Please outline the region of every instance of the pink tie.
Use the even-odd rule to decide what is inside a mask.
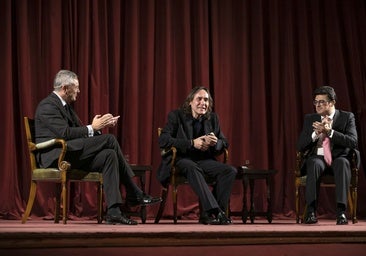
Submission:
[[[326,163],[327,163],[329,167],[330,166],[332,162],[332,157],[330,147],[330,140],[328,136],[326,136],[323,140],[322,144],[324,152],[324,159]]]

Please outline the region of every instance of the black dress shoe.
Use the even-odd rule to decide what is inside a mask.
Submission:
[[[216,219],[219,223],[221,225],[228,225],[232,224],[232,220],[228,217],[226,216],[224,212],[219,212],[216,217]]]
[[[150,205],[158,203],[162,201],[161,197],[153,197],[149,195],[144,194],[142,197],[137,199],[131,200],[128,201],[128,205],[131,206],[148,205]]]
[[[307,224],[314,224],[318,222],[317,217],[316,217],[314,212],[308,212],[305,217],[304,223]]]
[[[209,225],[220,225],[220,221],[217,218],[209,216],[207,214],[203,214],[205,215],[200,216],[199,221],[200,224]]]
[[[336,224],[339,225],[347,225],[348,223],[348,221],[346,215],[343,213],[339,213],[338,215],[337,213]]]
[[[117,224],[132,225],[137,225],[138,223],[134,220],[130,219],[123,215],[113,215],[107,214],[106,217],[106,224],[111,224],[113,225]]]

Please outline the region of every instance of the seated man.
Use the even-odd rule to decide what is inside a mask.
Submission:
[[[205,224],[226,225],[232,223],[231,219],[226,216],[225,212],[228,206],[232,188],[237,172],[235,168],[229,165],[220,162],[216,160],[215,156],[224,149],[228,147],[228,143],[220,129],[218,116],[212,112],[213,100],[207,88],[203,87],[196,87],[191,92],[186,99],[181,109],[170,112],[168,116],[168,121],[159,138],[159,146],[163,149],[168,148],[173,146],[177,148],[177,156],[176,165],[182,175],[186,177],[190,185],[199,198],[202,205],[203,211],[200,216],[200,223]],[[167,159],[163,159],[162,163],[158,171],[158,179],[164,186],[168,182],[170,174],[170,166]],[[216,182],[212,193],[204,177],[208,177]]]
[[[313,94],[314,99],[313,103],[316,109],[316,113],[305,115],[303,128],[298,140],[297,151],[304,152],[309,150],[310,154],[304,162],[303,170],[305,170],[307,176],[305,197],[307,206],[307,210],[304,220],[305,224],[312,224],[317,223],[316,210],[317,205],[318,185],[319,178],[328,166],[330,167],[334,175],[336,190],[336,224],[339,225],[349,224],[345,212],[347,208],[347,197],[350,184],[351,176],[349,153],[351,149],[357,149],[358,139],[354,115],[353,113],[335,109],[336,99],[336,95],[334,89],[328,86],[324,86],[316,89]]]
[[[107,224],[119,224],[136,225],[137,222],[126,217],[121,211],[122,200],[120,188],[120,182],[125,186],[127,193],[127,199],[128,205],[146,205],[160,202],[161,198],[154,198],[143,193],[139,187],[133,182],[132,178],[134,174],[125,159],[116,138],[110,134],[101,134],[102,129],[108,127],[115,126],[118,120],[119,116],[114,117],[110,114],[100,115],[96,115],[90,125],[82,125],[70,104],[76,101],[77,96],[80,91],[78,78],[76,74],[67,70],[60,70],[54,79],[53,92],[39,103],[35,115],[35,133],[36,143],[40,143],[55,138],[61,138],[67,141],[67,152],[64,159],[71,163],[72,168],[90,171],[100,171],[103,175],[106,203],[108,208],[106,218]],[[37,156],[41,167],[57,166],[58,157],[61,150],[60,148],[56,148],[40,153]]]

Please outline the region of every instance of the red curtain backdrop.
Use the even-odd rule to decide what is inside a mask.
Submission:
[[[167,114],[170,110],[180,107],[191,88],[197,85],[205,85],[212,91],[215,104],[214,108],[220,117],[222,128],[230,143],[230,163],[237,167],[247,160],[256,168],[271,168],[279,170],[274,179],[273,211],[278,215],[294,217],[294,173],[296,142],[301,129],[304,113],[313,112],[312,91],[318,86],[329,85],[334,87],[339,98],[335,107],[355,112],[363,165],[365,160],[366,60],[366,5],[364,0],[242,0],[174,0],[55,0],[51,1],[33,0],[1,0],[0,5],[0,76],[3,80],[0,114],[3,120],[1,134],[2,151],[0,158],[3,167],[0,173],[0,217],[19,219],[23,213],[29,193],[30,179],[29,165],[22,116],[33,117],[37,103],[52,91],[53,79],[59,69],[71,69],[79,75],[81,93],[74,107],[85,124],[89,123],[94,115],[108,112],[121,116],[118,127],[103,131],[115,134],[131,163],[150,164],[155,168],[148,183],[151,194],[158,195],[161,188],[155,177],[160,158],[157,140],[157,128],[165,125]],[[96,212],[95,186],[90,183],[72,186],[73,206],[70,213],[78,217],[94,216]],[[34,217],[52,216],[54,207],[53,190],[52,185],[40,185],[32,213]],[[179,215],[197,214],[198,209],[197,199],[189,187],[182,187],[179,199]],[[320,213],[335,213],[334,191],[323,191],[320,200]],[[359,217],[366,216],[366,185],[362,167],[359,183]],[[242,189],[238,181],[233,190],[231,204],[233,210],[241,210]],[[267,205],[264,183],[254,194],[257,208]],[[172,216],[172,208],[169,202],[163,215]],[[153,217],[158,208],[150,207],[148,216]]]

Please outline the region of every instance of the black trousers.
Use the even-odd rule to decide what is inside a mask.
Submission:
[[[125,185],[128,200],[134,200],[142,196],[142,192],[141,190],[132,179],[134,174],[122,153],[118,142],[114,136],[110,134],[101,134],[103,135],[85,138],[85,144],[83,150],[79,151],[68,151],[66,155],[66,160],[70,161],[72,168],[85,170],[86,171],[97,171],[103,173],[104,188],[107,206],[109,207],[116,204],[122,204],[122,198],[120,188],[120,184]]]
[[[316,204],[314,205],[316,208],[318,194],[319,184],[319,178],[327,167],[325,162],[323,156],[314,155],[309,157],[306,161],[306,169],[307,175],[305,196],[307,204]],[[340,157],[333,159],[332,164],[330,167],[332,172],[333,172],[335,181],[336,203],[340,203],[345,205],[347,208],[347,197],[350,184],[351,176],[350,163],[348,159],[344,157]]]
[[[202,207],[205,212],[214,209],[219,208],[224,211],[226,211],[230,197],[233,184],[234,183],[237,171],[234,167],[212,159],[196,161],[186,158],[184,158],[177,161],[176,165],[182,174],[187,178],[188,182],[201,201]],[[205,177],[215,181],[215,184],[212,192],[206,181]]]

